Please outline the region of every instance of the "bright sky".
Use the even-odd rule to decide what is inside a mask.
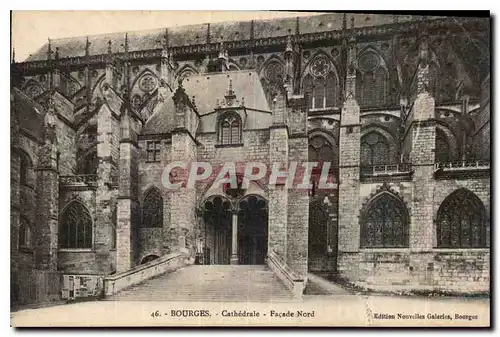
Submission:
[[[226,21],[244,21],[256,19],[266,19],[312,15],[308,13],[303,12],[249,11],[13,11],[12,16],[12,44],[15,49],[16,62],[24,61],[32,53],[36,52],[49,38],[53,39],[67,37],[92,35],[127,31],[144,30],[182,25],[198,24],[210,22],[212,23]]]

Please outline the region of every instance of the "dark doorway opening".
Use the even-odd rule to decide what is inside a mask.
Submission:
[[[252,265],[265,264],[265,260],[267,255],[268,243],[268,211],[267,202],[261,197],[252,195],[245,198],[239,202],[238,223],[238,258],[239,264]]]
[[[336,268],[337,240],[337,230],[336,221],[331,221],[327,207],[323,202],[314,202],[310,204],[309,211],[308,238],[308,271],[315,272],[325,271],[334,272]]]
[[[204,262],[206,264],[230,264],[232,238],[231,215],[231,205],[229,201],[222,197],[217,196],[212,199],[205,202],[204,219],[205,224],[206,242],[209,237],[209,248],[204,251],[205,255]]]

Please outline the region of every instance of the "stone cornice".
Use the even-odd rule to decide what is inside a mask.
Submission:
[[[465,29],[470,32],[474,30],[485,30],[484,24],[485,18],[441,18],[437,19],[414,21],[367,27],[355,28],[352,31],[356,39],[360,40],[396,34],[407,36],[418,35],[424,24],[427,31],[444,28],[451,30],[458,30],[462,32]],[[283,36],[225,42],[225,47],[229,52],[237,50],[249,50],[253,48],[268,48],[274,46],[283,46],[287,44],[288,35]],[[326,43],[331,45],[333,40],[339,42],[344,38],[342,30],[328,31],[300,34],[295,37],[297,43],[305,45],[312,43]],[[218,42],[168,47],[172,56],[182,57],[188,55],[217,53],[220,47]],[[62,58],[58,62],[60,68],[78,68],[86,65],[105,66],[108,58],[107,54]],[[45,72],[53,68],[52,60],[40,60],[13,64],[12,66],[24,72]],[[140,60],[153,60],[160,61],[162,57],[162,48],[148,50],[132,51],[128,52],[129,61]],[[122,58],[126,55],[122,52],[114,54],[115,57]]]

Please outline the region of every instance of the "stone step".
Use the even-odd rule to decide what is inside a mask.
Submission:
[[[224,265],[202,266],[197,265],[182,268],[174,272],[161,275],[143,283],[126,289],[106,299],[108,300],[127,301],[246,301],[262,301],[266,302],[279,301],[290,301],[294,299],[291,293],[280,281],[273,272],[263,265],[237,266]]]

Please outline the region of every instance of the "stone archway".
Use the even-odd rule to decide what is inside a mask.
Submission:
[[[263,197],[256,195],[248,195],[240,199],[238,206],[238,229],[237,233],[238,247],[238,264],[252,265],[265,264],[265,260],[267,255],[268,243],[268,206],[267,202]]]
[[[206,251],[204,252],[206,264],[230,264],[232,241],[232,229],[231,225],[232,221],[231,211],[232,209],[230,201],[225,197],[216,195],[205,201],[203,215],[205,226],[205,235]]]

